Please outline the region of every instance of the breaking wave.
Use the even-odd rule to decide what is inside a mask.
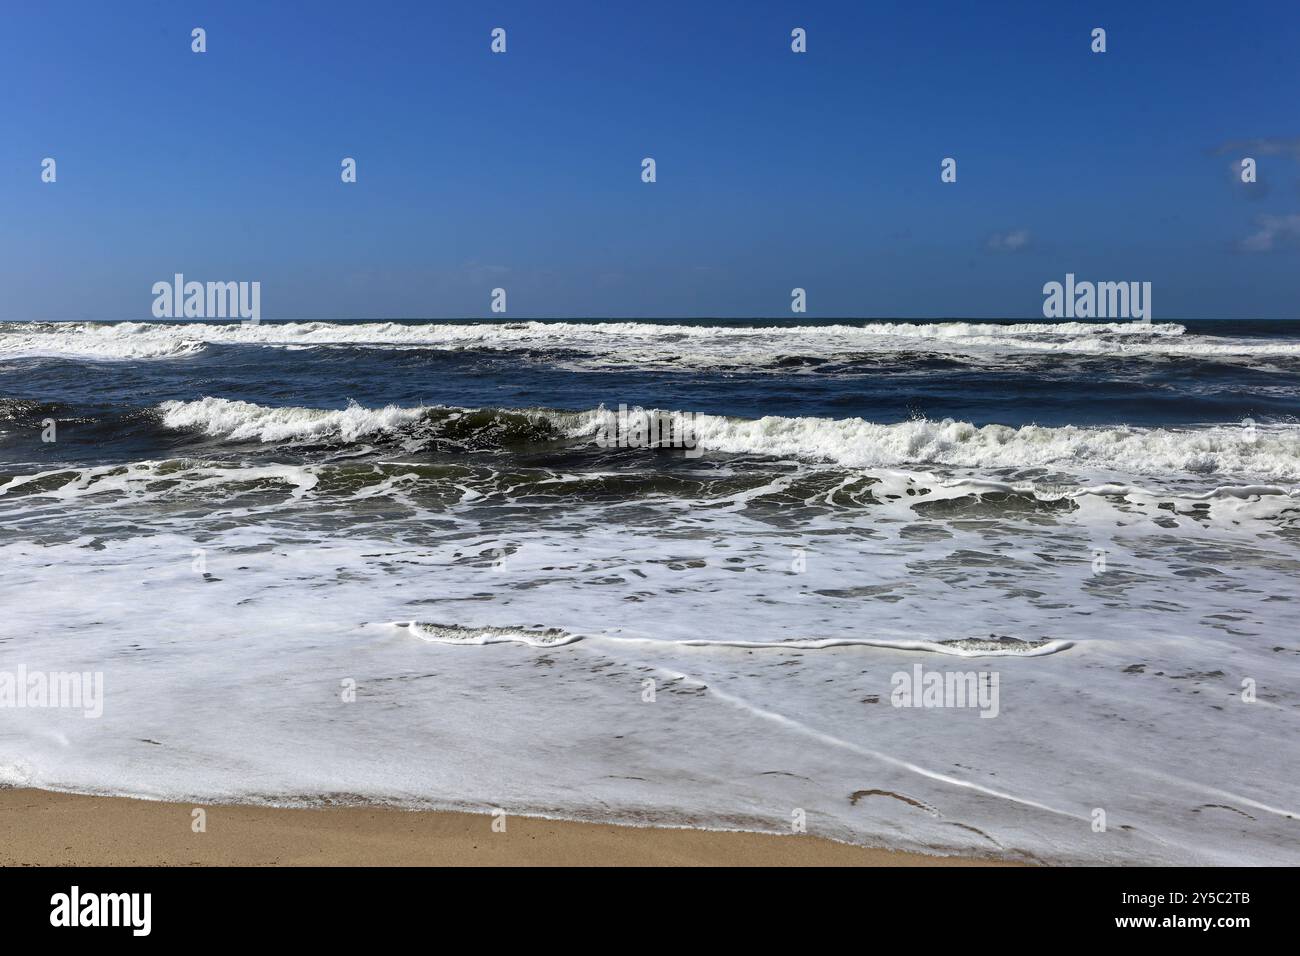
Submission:
[[[1300,479],[1300,427],[1289,425],[1242,427],[1218,425],[1186,428],[976,425],[962,421],[920,419],[882,425],[864,420],[772,416],[750,419],[698,414],[690,417],[695,444],[703,451],[796,459],[856,468],[943,467],[987,472],[1009,469],[1053,468],[1115,475],[1249,478],[1252,482],[1285,483]],[[415,440],[424,435],[453,436],[474,448],[522,440],[592,439],[605,417],[605,409],[584,411],[418,408],[367,409],[356,405],[340,410],[278,408],[211,397],[192,402],[166,402],[159,408],[164,426],[174,429],[194,429],[206,435],[235,441],[290,442],[329,440],[348,442],[398,435]]]

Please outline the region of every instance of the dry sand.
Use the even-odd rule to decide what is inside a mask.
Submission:
[[[555,821],[513,816],[506,818],[506,833],[493,832],[488,814],[361,807],[298,809],[219,805],[206,807],[206,833],[192,832],[193,812],[198,805],[0,788],[0,865],[75,866],[126,865],[596,865],[921,866],[1000,865],[995,861],[973,860],[849,846],[808,835],[777,835]]]

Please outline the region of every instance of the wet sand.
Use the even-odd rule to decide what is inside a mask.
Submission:
[[[0,789],[0,866],[421,866],[514,866],[519,865],[610,866],[928,866],[1003,865],[997,861],[964,859],[845,845],[809,835],[782,835],[558,821],[518,816],[505,817],[505,832],[493,832],[493,817],[483,813],[412,811],[381,807],[338,807],[291,809],[241,805],[199,805],[68,794],[28,789]],[[206,832],[195,832],[195,809],[204,810]]]

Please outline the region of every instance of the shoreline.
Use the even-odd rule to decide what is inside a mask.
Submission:
[[[279,808],[270,806],[179,803],[18,788],[0,788],[0,866],[821,866],[1015,866],[1015,861],[924,854],[850,845],[807,834],[790,835],[567,821],[512,815],[505,818],[505,832],[494,832],[491,814],[378,807]],[[196,809],[204,810],[205,832],[194,832]]]

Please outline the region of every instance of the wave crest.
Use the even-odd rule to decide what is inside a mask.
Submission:
[[[1245,427],[1214,425],[1184,428],[1145,428],[1122,426],[1014,426],[920,419],[883,425],[860,419],[794,418],[775,416],[753,419],[650,410],[657,414],[677,416],[689,423],[695,446],[707,452],[766,456],[862,468],[936,467],[981,472],[1036,469],[1077,471],[1109,481],[1116,476],[1180,476],[1194,480],[1227,475],[1258,482],[1285,483],[1300,479],[1300,428],[1291,424]],[[369,409],[354,404],[340,410],[266,406],[210,397],[192,402],[166,402],[159,408],[165,428],[194,429],[210,436],[233,441],[289,442],[328,441],[356,442],[389,435],[407,439],[410,451],[418,449],[420,440],[437,440],[464,449],[500,448],[528,441],[583,440],[593,438],[607,414],[604,407],[584,412],[430,407]]]

